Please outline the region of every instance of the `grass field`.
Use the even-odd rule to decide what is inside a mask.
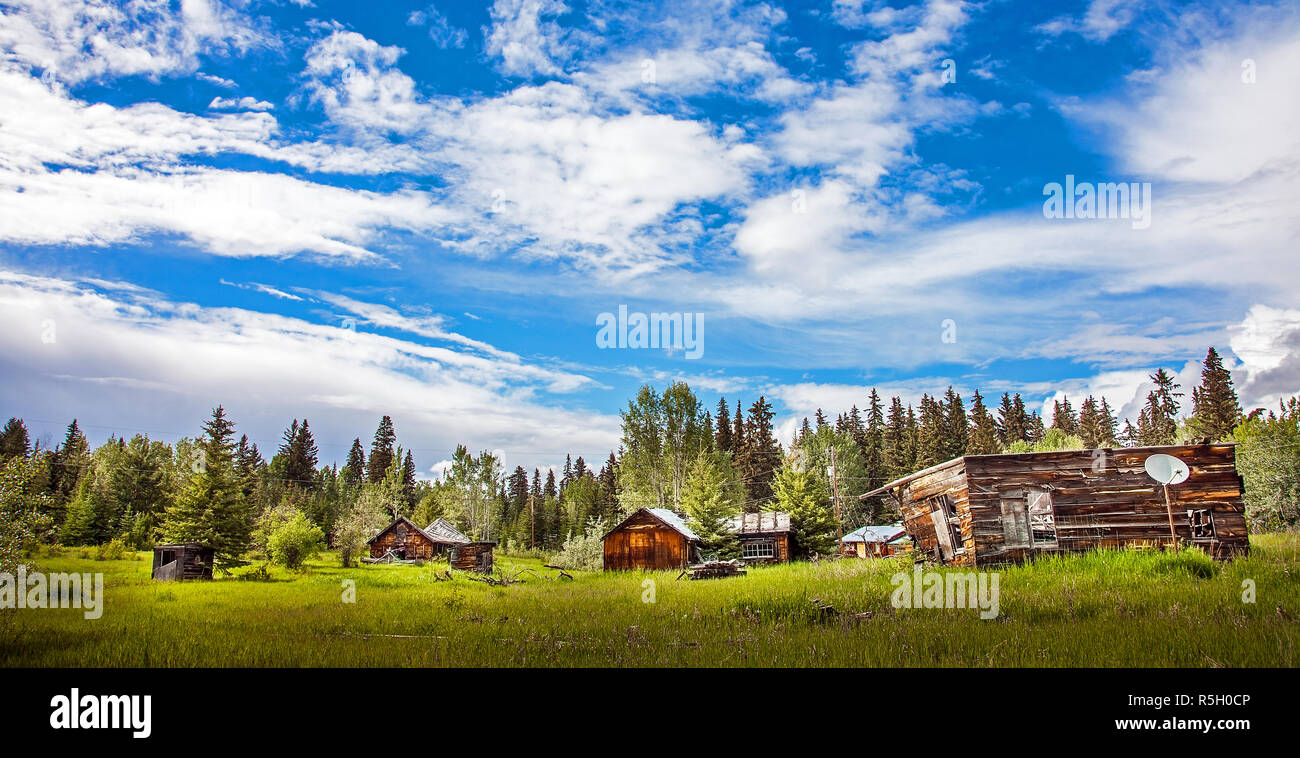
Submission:
[[[747,576],[703,581],[675,580],[676,572],[637,574],[579,574],[574,580],[543,581],[528,573],[523,584],[495,588],[459,575],[451,581],[434,581],[446,564],[344,567],[324,552],[301,574],[273,570],[273,581],[152,582],[146,553],[129,560],[97,561],[72,551],[36,558],[40,571],[105,573],[103,618],[87,621],[80,610],[9,610],[0,630],[0,666],[914,666],[1297,666],[1300,629],[1300,536],[1257,535],[1249,557],[1220,565],[1187,556],[1125,551],[1056,558],[1000,569],[1000,615],[987,621],[970,609],[893,609],[891,575],[912,566],[893,561],[845,560],[754,568]],[[498,556],[497,567],[508,572],[539,567],[539,561]],[[355,580],[355,603],[342,602],[345,579]],[[1257,602],[1242,602],[1244,581],[1253,579]],[[654,582],[654,602],[644,602],[646,579]]]

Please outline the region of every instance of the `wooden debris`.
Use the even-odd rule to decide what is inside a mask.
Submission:
[[[687,567],[692,580],[723,577],[728,576],[745,575],[746,571],[743,562],[734,559],[726,561],[712,561]]]

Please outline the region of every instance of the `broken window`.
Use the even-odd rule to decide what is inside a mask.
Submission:
[[[1050,492],[1041,490],[1029,490],[1027,494],[1029,521],[1033,547],[1055,547],[1057,543],[1057,535],[1054,508]]]
[[[954,504],[946,494],[941,494],[929,499],[930,514],[942,559],[950,559],[963,546],[959,520],[956,513]]]
[[[1195,510],[1190,509],[1186,512],[1192,540],[1214,540],[1217,536],[1212,510],[1207,509]]]

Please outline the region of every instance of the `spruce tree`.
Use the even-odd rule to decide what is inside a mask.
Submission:
[[[392,465],[396,440],[396,436],[392,420],[388,415],[384,415],[376,432],[372,443],[370,455],[367,464],[367,478],[370,483],[377,483],[382,481],[388,468]]]
[[[741,456],[740,472],[746,486],[749,502],[747,510],[760,511],[772,496],[771,482],[781,461],[780,447],[775,438],[772,421],[774,414],[764,397],[760,396],[751,406],[745,425],[744,447]]]
[[[1230,438],[1234,429],[1241,421],[1242,413],[1230,372],[1223,367],[1222,360],[1214,347],[1210,347],[1203,363],[1200,386],[1193,389],[1193,409],[1190,427],[1196,435],[1213,441],[1226,441]]]
[[[907,417],[899,397],[893,396],[891,402],[888,418],[882,435],[885,458],[885,475],[888,482],[906,475],[911,471],[910,461],[907,460],[908,452],[908,432]]]
[[[944,411],[940,403],[927,394],[923,394],[920,404],[918,442],[915,468],[919,470],[943,462],[946,451]]]
[[[166,514],[163,530],[166,539],[176,543],[193,542],[214,548],[218,567],[237,565],[250,543],[252,516],[243,497],[235,472],[234,460],[233,425],[226,417],[223,406],[213,410],[212,418],[203,425],[204,434],[196,443],[195,450],[199,455],[192,468],[193,474]]]
[[[11,417],[0,433],[0,463],[16,457],[25,457],[31,452],[28,431],[21,419]]]
[[[966,455],[968,446],[968,420],[964,404],[960,395],[954,391],[953,386],[948,386],[942,406],[945,413],[945,449],[942,457],[945,461]]]
[[[1103,397],[1099,414],[1099,446],[1109,448],[1118,446],[1117,431],[1117,421],[1107,401]]]
[[[1179,387],[1173,375],[1160,368],[1148,378],[1156,385],[1148,395],[1146,404],[1140,414],[1137,430],[1138,444],[1144,446],[1175,444],[1177,432],[1177,417],[1179,406],[1177,398],[1183,395],[1175,391]]]
[[[1085,449],[1095,449],[1103,446],[1105,437],[1100,414],[1095,400],[1091,395],[1086,398],[1081,407],[1077,427],[1077,435],[1081,440]],[[1053,428],[1062,428],[1053,423]]]
[[[836,525],[833,512],[829,504],[828,496],[812,472],[805,470],[797,470],[787,462],[773,481],[777,509],[789,514],[794,547],[801,555],[808,556],[830,554],[835,547]]]
[[[87,439],[79,428],[75,418],[68,427],[63,444],[55,450],[53,459],[54,469],[51,474],[51,480],[54,497],[58,503],[66,503],[75,494],[77,486],[90,463],[90,449]]]
[[[974,455],[995,454],[1002,452],[1002,446],[998,437],[998,430],[996,422],[984,403],[983,398],[977,390],[973,398],[970,420],[970,432],[967,453]]]
[[[869,398],[866,421],[862,437],[862,447],[864,463],[867,473],[869,489],[873,489],[889,482],[886,458],[884,434],[885,430],[885,422],[882,402],[876,389],[872,388]]]
[[[718,559],[731,559],[739,556],[739,544],[735,533],[727,522],[739,509],[726,492],[726,477],[720,467],[727,463],[715,459],[712,454],[701,452],[692,463],[682,494],[681,506],[687,516],[688,524],[700,539],[699,546],[701,551]]]
[[[732,433],[731,420],[727,403],[725,397],[721,397],[718,402],[715,437],[715,450],[727,453],[732,453]]]
[[[353,442],[343,469],[343,480],[348,486],[357,487],[367,478],[365,452],[359,438],[355,438]]]

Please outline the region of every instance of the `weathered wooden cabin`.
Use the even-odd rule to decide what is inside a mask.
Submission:
[[[152,578],[159,581],[178,580],[213,579],[215,549],[194,543],[156,545],[153,550]]]
[[[448,553],[457,546],[468,544],[472,541],[444,519],[439,518],[424,529],[419,528],[415,523],[404,517],[399,517],[368,541],[371,559],[379,559],[391,553],[392,557],[398,560],[428,560]]]
[[[754,563],[789,562],[791,552],[790,527],[789,514],[782,512],[762,512],[741,514],[730,519],[729,525],[732,531],[736,533],[740,544],[742,560]]]
[[[910,549],[910,541],[902,523],[891,525],[875,525],[863,526],[843,536],[840,542],[840,551],[842,555],[861,558],[876,557],[886,557],[899,554]]]
[[[973,566],[1021,560],[1040,553],[1076,552],[1105,547],[1164,547],[1172,541],[1164,491],[1143,469],[1147,457],[1159,453],[1175,456],[1188,465],[1191,474],[1185,482],[1168,487],[1178,544],[1198,545],[1219,559],[1249,550],[1242,494],[1244,485],[1235,465],[1235,446],[1229,443],[965,456],[919,471],[859,497],[892,496],[915,548],[946,564]]]
[[[605,570],[660,570],[683,567],[698,559],[698,537],[677,514],[670,510],[659,508],[641,508],[625,519],[603,537],[603,566]]]
[[[451,567],[456,569],[481,573],[491,573],[493,569],[494,549],[496,542],[490,541],[480,541],[456,545],[450,549],[449,562]]]

